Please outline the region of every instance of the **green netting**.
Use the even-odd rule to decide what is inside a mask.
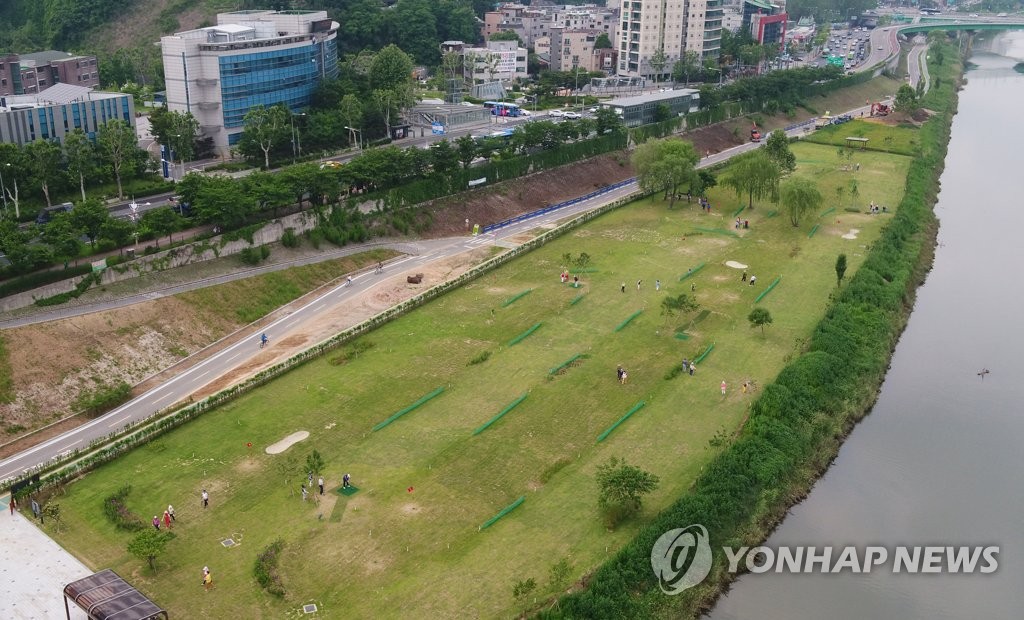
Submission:
[[[445,387],[439,387],[412,404],[400,410],[385,420],[373,427],[371,431],[377,431],[385,427],[407,413],[408,413],[419,407],[440,394],[444,391]]]
[[[540,327],[541,327],[542,323],[538,322],[527,330],[510,341],[507,346],[512,346],[516,344],[524,339],[530,335]]]
[[[767,218],[770,218],[775,217],[780,213],[776,210],[770,210],[766,215]]]
[[[688,272],[680,277],[679,280],[681,282],[685,280],[694,275],[704,267],[706,263],[702,262],[698,265],[688,270]]]
[[[686,332],[679,332],[675,334],[675,338],[679,340],[688,340],[690,337],[690,335],[685,333]]]
[[[500,411],[499,413],[474,431],[473,436],[478,435],[506,414],[517,406],[524,400],[525,400],[528,394],[525,393],[519,397]]]
[[[711,343],[705,351],[701,353],[698,357],[693,360],[693,363],[696,364],[702,362],[710,353],[715,347],[715,343]]]
[[[753,303],[756,304],[772,290],[781,280],[781,276],[778,276],[769,286],[756,297]]]
[[[624,328],[633,320],[643,312],[643,310],[638,310],[629,316],[614,329],[614,332],[619,332]]]
[[[557,373],[574,362],[578,359],[582,357],[582,354],[576,354],[561,364],[553,368],[549,371],[549,375],[553,375]]]
[[[815,224],[808,235],[808,238],[812,238],[818,229],[819,228],[819,224]]]
[[[519,299],[532,292],[533,289],[527,289],[506,300],[502,303],[502,307],[506,307],[510,305]]]
[[[568,303],[571,306],[576,304],[580,301],[585,297],[585,294],[581,294],[576,297]]]
[[[525,496],[522,496],[514,502],[500,511],[493,517],[480,526],[477,531],[480,531],[489,527],[515,509],[525,501]]]
[[[745,206],[741,206],[732,216],[733,218],[737,217],[744,211],[746,207]]]
[[[601,442],[606,438],[620,425],[632,416],[637,411],[645,406],[645,401],[641,401],[636,404],[623,416],[611,426],[598,436],[597,442]]]
[[[693,230],[704,232],[723,235],[732,237],[736,238],[740,238],[740,236],[733,232],[728,230],[722,229],[715,229],[707,228],[697,227]]]
[[[820,217],[824,217],[827,215],[836,211],[835,207],[828,209],[822,213],[821,213]]]

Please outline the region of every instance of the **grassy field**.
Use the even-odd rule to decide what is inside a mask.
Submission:
[[[806,141],[815,143],[832,145],[838,147],[847,147],[846,137],[868,138],[865,149],[878,150],[906,155],[913,155],[920,146],[917,142],[918,131],[912,127],[890,126],[877,122],[858,120],[854,120],[847,123],[825,127],[814,132],[806,137]],[[854,146],[854,151],[860,148]]]
[[[897,204],[910,158],[865,152],[855,173],[833,146],[794,144],[801,174],[818,179],[828,202],[842,214],[810,218],[796,229],[767,202],[742,213],[752,226],[734,236],[699,230],[733,232],[732,215],[742,200],[720,188],[711,193],[712,215],[686,204],[671,211],[660,200],[644,200],[612,212],[430,304],[94,472],[56,497],[65,520],[56,538],[94,568],[113,567],[178,617],[292,617],[301,603],[316,602],[327,617],[489,617],[510,615],[534,603],[512,599],[513,583],[534,577],[540,600],[566,588],[549,582],[549,569],[562,559],[569,563],[571,580],[588,573],[633,536],[638,522],[607,532],[596,511],[595,467],[615,455],[659,475],[662,485],[644,504],[648,516],[684,493],[719,444],[742,424],[753,395],[740,393],[743,380],[766,384],[807,337],[835,287],[835,255],[847,252],[852,274],[887,217],[845,212],[829,192],[856,176],[861,186],[860,203]],[[124,550],[131,535],[118,531],[102,516],[101,501],[126,481],[134,485],[126,505],[145,521],[172,502],[177,511],[176,537],[154,572]],[[279,537],[285,541],[280,568],[286,593],[283,600],[260,591],[251,573],[256,554]],[[299,494],[304,459],[314,447],[325,457],[328,494],[304,503]],[[683,292],[695,292],[705,318],[660,316],[660,299]],[[558,283],[564,253],[592,256],[580,290]],[[782,281],[761,303],[776,319],[763,335],[746,322],[754,299],[778,275]],[[663,378],[668,370],[715,343],[694,377]],[[438,387],[442,394],[374,433],[372,427]],[[267,455],[263,448],[300,429],[311,436],[278,456]],[[641,400],[647,404],[600,444],[597,437]],[[527,399],[476,437],[472,432],[524,393]],[[485,531],[477,528],[522,495],[526,502]],[[743,262],[758,279],[757,287],[740,283],[740,271],[723,265],[728,260]],[[348,498],[333,491],[347,472],[360,490]],[[204,593],[198,582],[204,564],[214,572],[216,590]],[[615,382],[615,366],[621,364],[630,372],[628,385]],[[559,375],[548,372],[578,353],[583,356]],[[506,344],[538,323],[542,325],[513,347]],[[679,277],[702,262],[707,266],[681,284]],[[210,490],[211,507],[200,508],[201,488]],[[227,549],[219,542],[229,536],[241,544]],[[731,386],[725,399],[718,392],[722,379]],[[638,311],[643,311],[619,332],[614,329]],[[688,341],[674,337],[678,328],[687,328]],[[852,227],[859,230],[854,240],[842,238]],[[483,363],[469,363],[489,351]]]

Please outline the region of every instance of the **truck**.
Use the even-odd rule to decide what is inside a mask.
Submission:
[[[879,102],[871,103],[870,116],[874,117],[875,116],[887,116],[891,112],[891,108],[887,105]]]
[[[762,135],[755,123],[750,131],[750,138],[751,142],[758,143],[762,141]]]

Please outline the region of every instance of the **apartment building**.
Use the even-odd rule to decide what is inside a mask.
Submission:
[[[595,44],[602,31],[594,29],[579,29],[556,26],[552,28],[549,50],[550,68],[554,71],[572,71],[578,68],[584,71],[602,71],[614,73],[615,69],[615,51],[607,49],[595,49]]]
[[[328,19],[326,11],[293,10],[289,11],[245,10],[218,14],[217,25],[179,33],[160,38],[167,91],[167,106],[171,111],[191,112],[199,122],[202,135],[212,138],[218,155],[226,155],[241,137],[246,113],[258,104],[269,107],[282,103],[295,113],[309,106],[314,90],[322,80],[337,76],[337,37],[338,23]]]
[[[621,76],[642,77],[658,81],[668,78],[676,61],[687,51],[694,51],[704,58],[717,58],[720,48],[722,16],[721,0],[622,0],[620,25],[617,46],[619,53],[617,74]]]
[[[56,84],[68,84],[91,88],[99,85],[99,71],[96,57],[88,55],[76,55],[61,51],[49,50],[41,52],[28,54],[11,54],[0,56],[0,96],[41,93]]]
[[[518,4],[501,4],[493,11],[486,13],[484,17],[483,35],[488,41],[495,32],[508,31],[516,33],[527,48],[535,49],[538,39],[550,37],[552,28],[559,27],[570,29],[595,30],[606,33],[613,42],[618,37],[619,15],[617,8],[587,5],[547,6],[528,7]]]

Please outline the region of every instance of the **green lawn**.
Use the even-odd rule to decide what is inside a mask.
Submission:
[[[845,212],[809,218],[797,229],[768,202],[742,214],[752,225],[737,237],[695,231],[700,228],[733,231],[731,215],[742,201],[720,187],[711,193],[713,215],[684,204],[671,211],[660,200],[644,200],[612,212],[366,336],[348,348],[311,363],[94,472],[58,497],[66,523],[56,538],[94,568],[113,567],[178,617],[279,617],[313,601],[330,617],[505,617],[532,603],[512,600],[513,583],[535,577],[540,599],[556,592],[547,578],[552,564],[568,558],[574,580],[595,568],[634,535],[638,522],[608,533],[596,513],[595,468],[613,455],[658,474],[662,485],[644,504],[647,517],[683,494],[715,450],[708,442],[718,434],[731,433],[743,422],[754,394],[740,394],[744,379],[767,385],[817,322],[835,285],[834,257],[847,252],[852,274],[887,217]],[[797,143],[798,173],[821,180],[824,194],[855,176],[861,181],[860,203],[897,204],[910,158],[873,152],[857,159],[861,170],[844,172],[835,147]],[[134,485],[128,507],[147,521],[172,502],[179,517],[176,534],[155,573],[124,550],[131,535],[116,531],[102,515],[100,501],[126,481]],[[336,488],[345,472],[361,490],[349,498],[330,491],[319,504],[301,501],[299,462],[315,447],[325,456],[328,487]],[[261,592],[251,574],[256,553],[279,537],[286,542],[280,566],[287,595],[281,600]],[[669,319],[658,314],[662,297],[692,290],[707,314],[681,342],[673,334],[692,317]],[[590,253],[593,261],[580,290],[559,283],[562,254]],[[778,275],[783,280],[761,303],[776,319],[763,335],[746,323],[753,299]],[[695,375],[664,379],[667,370],[715,343]],[[443,393],[377,432],[371,427],[441,386]],[[298,430],[310,431],[310,438],[274,457],[263,448]],[[529,397],[480,435],[472,432],[525,392]],[[596,438],[642,399],[647,404],[600,444]],[[516,510],[481,533],[477,528],[520,496],[527,498]],[[747,264],[759,283],[748,287],[726,260]],[[217,589],[205,594],[198,583],[204,564],[213,570]],[[578,353],[584,356],[560,375],[548,371]],[[505,344],[538,323],[544,324],[513,347]],[[627,386],[615,382],[618,363],[630,372]],[[210,509],[199,507],[200,488],[211,491]],[[681,284],[679,277],[704,261],[707,266]],[[242,543],[228,550],[219,542],[230,535]],[[614,329],[638,310],[644,311],[617,333]],[[533,291],[503,308],[502,303],[529,288]],[[481,364],[468,363],[486,350],[493,354]],[[726,399],[718,393],[722,379],[730,385]],[[840,237],[852,228],[860,230],[855,240]]]
[[[847,137],[867,138],[866,149],[881,150],[906,155],[912,155],[919,147],[917,140],[918,134],[917,130],[911,127],[893,127],[877,122],[858,120],[854,120],[847,123],[829,126],[815,131],[804,139],[809,142],[832,145],[838,147],[848,147]],[[855,151],[860,146],[853,146]]]

